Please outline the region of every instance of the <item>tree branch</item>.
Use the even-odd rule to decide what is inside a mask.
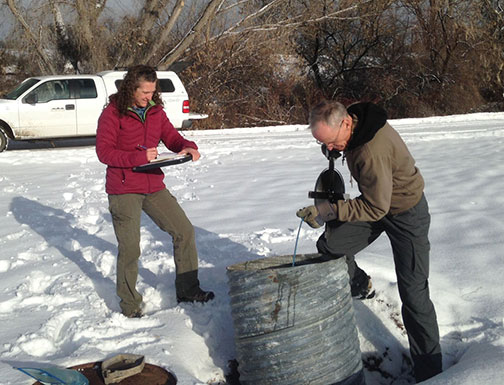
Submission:
[[[17,20],[22,26],[26,36],[30,42],[36,50],[38,55],[43,62],[39,64],[43,64],[48,69],[51,74],[57,74],[49,58],[44,51],[39,40],[37,38],[32,31],[30,27],[26,22],[21,14],[17,8],[14,0],[7,0],[7,4],[12,13]],[[44,72],[45,69],[41,66],[41,70]]]
[[[145,58],[145,62],[147,63],[156,55],[162,45],[163,46],[165,44],[167,39],[183,9],[185,5],[185,0],[177,0],[177,1],[170,16],[168,21],[162,29],[161,33],[158,39],[156,39],[153,45],[149,51]]]
[[[169,65],[176,61],[182,54],[190,45],[193,41],[201,32],[209,21],[213,18],[217,9],[226,0],[211,0],[200,18],[196,23],[179,43],[158,62],[158,68],[162,69],[166,69]]]

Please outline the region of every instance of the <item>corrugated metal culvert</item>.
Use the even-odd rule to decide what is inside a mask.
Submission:
[[[329,259],[319,254],[297,255],[294,267],[292,255],[265,258],[229,266],[227,272],[230,287],[231,309],[234,327],[240,384],[310,385],[365,385],[358,336],[355,323],[345,259]]]

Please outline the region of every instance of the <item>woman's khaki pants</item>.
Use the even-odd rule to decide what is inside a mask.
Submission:
[[[151,194],[129,194],[109,195],[109,209],[112,216],[113,224],[118,243],[117,276],[117,293],[121,300],[120,304],[123,314],[128,315],[140,309],[143,297],[136,291],[136,284],[138,273],[138,260],[140,256],[140,230],[141,216],[142,210],[164,231],[170,234],[173,240],[173,251],[177,277],[183,274],[197,277],[198,261],[195,239],[194,228],[175,198],[167,189]]]

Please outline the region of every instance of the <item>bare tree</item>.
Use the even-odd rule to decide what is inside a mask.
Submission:
[[[89,71],[97,71],[114,65],[127,67],[134,63],[142,62],[156,65],[160,69],[167,68],[175,62],[203,48],[203,42],[251,32],[274,31],[280,29],[292,29],[309,22],[300,15],[289,14],[288,9],[292,0],[276,0],[268,1],[246,0],[235,2],[228,0],[207,0],[205,4],[198,3],[185,12],[188,17],[181,23],[180,18],[187,2],[196,3],[190,0],[177,0],[173,3],[166,0],[146,0],[137,15],[128,15],[121,22],[111,21],[106,27],[100,18],[106,6],[106,0],[69,0],[65,2],[66,16],[73,11],[75,15],[71,20],[63,17],[59,4],[61,0],[50,0],[49,5],[54,21],[53,42],[78,71],[79,64]],[[21,14],[14,6],[14,0],[7,0],[18,21],[31,36],[33,44],[41,48],[42,44],[31,31]],[[173,32],[176,27],[182,35],[175,41]],[[326,18],[336,17],[336,14],[328,14]]]
[[[362,2],[347,8],[339,9],[336,5],[324,0],[304,2],[306,13],[313,15],[319,13],[314,22],[299,28],[292,38],[295,51],[303,58],[310,69],[317,86],[328,98],[341,97],[355,100],[364,97],[373,83],[369,81],[373,71],[381,70],[386,66],[380,53],[385,48],[387,31],[388,26],[383,19],[384,14],[390,5],[390,1]],[[338,17],[327,17],[334,14]]]
[[[474,46],[477,53],[478,62],[481,67],[481,72],[483,76],[482,82],[490,97],[501,100],[504,93],[504,2],[501,0],[482,0],[481,5],[472,16],[472,27],[469,32],[474,42]]]
[[[31,0],[46,13],[45,19],[31,20],[29,8],[22,8],[20,0],[0,0],[8,6],[25,38],[33,49],[25,55],[35,55],[41,72],[60,72],[63,68],[63,58],[71,63],[76,71],[92,72],[144,63],[166,69],[182,62],[187,65],[181,74],[196,106],[213,114],[204,124],[213,125],[260,124],[302,121],[309,103],[320,95],[348,102],[364,99],[382,103],[396,116],[462,112],[481,102],[482,98],[500,98],[504,84],[504,8],[502,0],[185,0],[138,0],[136,9],[119,16],[107,7],[107,0]]]
[[[172,31],[183,9],[185,4],[185,0],[177,0],[177,1],[166,24],[163,26],[159,36],[155,39],[151,49],[146,55],[145,60],[146,63],[149,63],[154,56],[159,55],[160,50],[162,46],[166,45],[169,35]]]
[[[425,54],[428,59],[425,63],[425,71],[426,75],[431,81],[442,82],[446,80],[446,76],[450,73],[450,68],[454,56],[458,51],[470,49],[465,40],[465,28],[463,24],[464,16],[470,3],[465,0],[443,1],[445,0],[430,0],[427,2],[419,0],[405,0],[403,3],[406,9],[410,11],[416,20],[416,30],[412,33],[418,37],[418,41],[422,44]]]
[[[38,63],[40,70],[44,73],[48,71],[50,73],[55,74],[56,72],[55,68],[54,68],[50,59],[44,50],[44,48],[39,38],[34,33],[29,25],[25,20],[23,16],[19,10],[15,0],[7,0],[7,4],[10,10],[17,21],[22,27],[26,37],[37,53],[39,58]]]
[[[152,31],[160,17],[160,11],[165,5],[166,1],[160,0],[151,0],[145,2],[139,16],[136,21],[136,25],[131,32],[135,40],[132,47],[132,51],[124,64],[128,66],[143,59],[146,52],[151,50],[149,42],[155,39],[152,35]],[[149,60],[144,60],[142,61],[146,62]]]
[[[407,73],[410,78],[408,87],[418,98],[413,108],[423,105],[426,114],[441,113],[462,113],[483,103],[483,99],[480,89],[481,74],[474,70],[479,67],[477,56],[479,41],[481,37],[471,36],[471,26],[480,24],[481,20],[474,16],[476,10],[481,6],[481,1],[453,0],[449,1],[441,0],[402,0],[401,4],[406,12],[412,19],[412,27],[410,31],[410,41],[411,53],[414,58],[410,63]]]
[[[100,70],[107,66],[108,60],[105,54],[104,42],[102,34],[100,33],[101,27],[98,23],[99,18],[105,8],[107,0],[75,0],[75,6],[78,16],[76,20],[75,34],[80,40],[81,50],[89,52],[89,69],[92,71]]]
[[[64,20],[61,10],[57,1],[55,0],[49,0],[49,4],[54,20],[54,25],[58,50],[66,60],[69,60],[73,67],[75,72],[79,73],[79,62],[82,58],[76,39],[72,35]]]
[[[189,30],[181,41],[171,50],[160,59],[158,63],[158,68],[165,69],[171,64],[176,61],[191,44],[196,37],[200,35],[207,25],[215,16],[217,9],[223,4],[225,0],[210,0],[199,19],[197,21],[195,25]]]

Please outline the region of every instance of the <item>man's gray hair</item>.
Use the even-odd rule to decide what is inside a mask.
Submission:
[[[317,123],[321,122],[325,123],[331,127],[336,128],[348,114],[345,106],[339,102],[335,101],[330,101],[324,100],[316,105],[311,111],[309,117],[309,122],[310,128],[312,132],[315,130]]]

